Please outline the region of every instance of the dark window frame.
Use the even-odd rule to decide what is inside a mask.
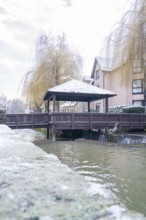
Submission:
[[[97,103],[96,106],[96,112],[100,113],[100,109],[101,105]]]
[[[143,80],[141,79],[136,79],[132,80],[132,94],[143,94]],[[134,82],[137,82],[135,81],[140,81],[140,85],[137,86],[136,83],[134,86]],[[138,91],[135,90],[140,90]]]
[[[134,105],[134,102],[138,102],[136,101],[141,102],[141,106],[144,106],[144,100],[132,100],[132,105]]]
[[[99,79],[100,77],[100,69],[98,69],[97,71],[96,69],[95,75],[95,79]]]

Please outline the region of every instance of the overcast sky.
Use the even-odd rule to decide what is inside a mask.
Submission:
[[[3,94],[10,98],[19,97],[20,93],[17,91],[22,78],[31,67],[33,63],[33,57],[35,49],[35,43],[39,34],[43,31],[47,34],[51,31],[59,33],[64,32],[67,36],[68,42],[80,51],[84,59],[83,75],[90,75],[92,68],[95,56],[100,55],[99,52],[104,39],[110,32],[113,26],[121,17],[130,4],[128,0],[67,0],[69,1],[61,0],[0,0],[0,95]]]

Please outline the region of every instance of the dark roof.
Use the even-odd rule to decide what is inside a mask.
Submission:
[[[52,88],[48,90],[45,94],[43,98],[45,100],[51,100],[53,99],[53,95],[56,95],[56,100],[59,101],[93,101],[103,99],[107,97],[112,97],[116,95],[116,94],[110,91],[85,83],[81,81],[76,80],[72,80],[67,82]]]

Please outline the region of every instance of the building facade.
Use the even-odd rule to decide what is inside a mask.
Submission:
[[[107,58],[97,57],[95,58],[92,70],[91,77],[94,81],[94,85],[98,86],[105,89],[115,92],[117,96],[110,99],[109,102],[109,107],[117,106],[122,105],[126,105],[130,106],[133,105],[146,106],[146,0],[137,0],[131,5],[131,9],[126,12],[122,17],[120,21],[116,24],[109,35],[105,44],[104,44],[102,56]],[[100,112],[104,111],[104,101],[92,103],[92,107],[98,111],[100,110]]]
[[[144,83],[144,73],[140,60],[133,60],[131,67],[129,68],[128,75],[126,69],[121,70],[121,66],[118,66],[113,69],[111,69],[111,60],[106,58],[96,57],[94,61],[94,62],[92,70],[91,77],[93,80],[93,84],[98,87],[100,87],[104,89],[112,91],[118,95],[110,99],[109,100],[109,108],[112,107],[117,106],[124,105],[133,106],[131,105],[145,106]],[[104,112],[105,108],[105,101],[103,100],[99,100],[101,101],[93,102],[91,105],[93,110],[95,110],[98,112]]]

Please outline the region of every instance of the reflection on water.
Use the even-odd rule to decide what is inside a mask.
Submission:
[[[112,191],[120,200],[127,208],[135,210],[142,213],[146,215],[146,147],[127,147],[103,146],[96,143],[80,142],[58,142],[60,141],[52,143],[52,142],[42,148],[49,153],[55,154],[62,162],[66,164],[80,174],[86,176],[90,181],[98,183],[108,190]]]

